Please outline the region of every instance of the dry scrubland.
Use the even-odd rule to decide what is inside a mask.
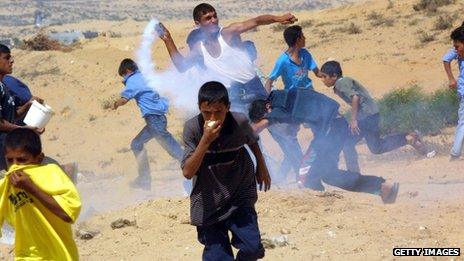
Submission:
[[[117,96],[122,87],[117,71],[119,60],[132,56],[140,40],[140,35],[146,23],[133,20],[119,21],[85,21],[75,24],[58,25],[51,28],[59,31],[66,29],[109,31],[116,33],[80,43],[78,47],[68,52],[54,51],[37,52],[14,49],[15,73],[31,86],[34,92],[52,106],[56,113],[43,136],[46,153],[64,162],[78,160],[82,174],[79,185],[84,201],[83,218],[101,212],[84,222],[77,223],[76,228],[101,231],[96,237],[90,240],[77,239],[83,260],[199,260],[202,248],[196,241],[195,228],[187,224],[188,202],[182,195],[178,165],[154,141],[148,145],[155,184],[152,192],[144,192],[128,189],[127,182],[135,175],[136,165],[129,148],[130,141],[143,124],[136,106],[132,103],[115,112],[106,109],[109,101]],[[439,148],[439,155],[432,159],[421,158],[408,148],[380,156],[372,156],[363,145],[359,146],[361,165],[365,173],[384,176],[388,180],[401,181],[400,193],[396,205],[384,206],[375,196],[344,192],[321,194],[293,189],[293,183],[287,188],[274,187],[273,191],[261,194],[257,205],[262,232],[269,238],[283,234],[288,235],[289,245],[267,250],[268,260],[348,259],[365,260],[392,259],[391,250],[394,246],[413,247],[437,246],[444,247],[464,247],[462,231],[464,224],[463,198],[464,180],[462,173],[463,161],[449,163],[447,154],[452,138],[452,129],[447,129],[438,135],[426,138]],[[380,97],[391,89],[419,84],[426,92],[445,87],[446,81],[441,62],[441,55],[451,47],[449,39],[450,28],[461,24],[464,5],[462,1],[430,11],[414,11],[413,6],[417,0],[393,1],[378,0],[318,11],[293,10],[297,15],[306,35],[308,47],[320,64],[330,57],[342,62],[345,73],[358,79],[367,86],[375,97]],[[270,71],[276,58],[285,47],[282,38],[282,28],[270,25],[247,34],[242,38],[255,40],[259,53],[259,63],[265,74]],[[192,28],[192,22],[188,19],[180,21],[164,20],[175,39],[185,52],[185,36]],[[169,129],[180,139],[185,112],[173,107],[169,115]],[[154,55],[158,69],[166,69],[169,65],[168,55],[161,42],[155,44]],[[113,230],[109,223],[119,218],[136,219],[137,225]],[[265,135],[266,149],[279,158],[281,153],[270,138]],[[307,130],[300,132],[300,140],[305,147],[310,136]],[[333,97],[320,81],[315,80],[315,88]],[[221,5],[217,5],[221,17],[224,9]],[[453,21],[448,25],[439,20]],[[222,21],[225,25],[232,20]]]

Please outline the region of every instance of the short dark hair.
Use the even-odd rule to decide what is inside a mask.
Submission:
[[[202,3],[198,5],[193,9],[193,17],[194,21],[198,21],[199,22],[202,16],[210,12],[216,12],[215,8],[211,5],[206,3]]]
[[[10,54],[11,52],[10,48],[7,46],[3,44],[0,44],[0,53]]]
[[[340,63],[336,61],[329,61],[325,63],[324,63],[321,68],[321,72],[326,74],[332,77],[334,76],[338,77],[342,77],[343,75],[343,74]]]
[[[450,37],[453,41],[457,41],[464,42],[464,23],[463,21],[463,25],[453,30],[450,36]]]
[[[255,45],[253,41],[247,40],[243,42],[243,47],[248,55],[250,57],[251,61],[255,61],[257,58],[257,50]]]
[[[126,75],[126,70],[130,70],[130,71],[134,72],[138,70],[138,66],[137,65],[132,59],[126,58],[127,59],[122,60],[119,67],[118,72],[118,73],[120,76],[124,76],[125,73]]]
[[[35,157],[42,153],[42,146],[41,142],[40,137],[36,132],[30,129],[24,128],[17,128],[7,133],[5,138],[4,147],[4,152],[7,148],[10,149],[19,149],[28,153]]]
[[[300,38],[302,35],[302,27],[298,25],[294,25],[285,29],[283,34],[285,41],[289,47],[293,47],[296,43],[299,37]]]
[[[207,102],[209,104],[219,102],[229,106],[230,103],[227,89],[226,88],[222,83],[214,81],[210,81],[202,85],[199,91],[198,96],[198,105],[200,106],[203,102]]]
[[[269,104],[269,100],[259,99],[252,102],[249,109],[249,117],[252,122],[255,123],[261,120],[265,116],[266,112],[266,105]]]

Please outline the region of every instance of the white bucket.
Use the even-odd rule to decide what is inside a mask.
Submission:
[[[43,105],[38,102],[34,100],[24,119],[24,123],[29,126],[40,128],[44,128],[47,123],[48,123],[52,116],[53,112],[50,106],[46,105]]]

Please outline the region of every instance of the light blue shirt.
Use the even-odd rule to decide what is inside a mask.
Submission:
[[[281,76],[284,83],[284,89],[301,88],[313,88],[312,82],[308,75],[309,71],[311,71],[317,68],[317,65],[315,61],[309,51],[304,48],[300,50],[299,55],[301,62],[299,65],[292,61],[291,58],[287,52],[284,52],[277,60],[273,70],[268,78],[274,81],[280,76]]]
[[[138,71],[135,72],[124,77],[123,83],[126,85],[120,96],[128,100],[135,99],[143,117],[150,114],[162,115],[168,112],[169,103],[165,98],[160,96],[157,91],[148,86],[142,74]]]
[[[459,56],[454,48],[453,49],[443,56],[443,61],[451,63],[453,60],[457,60],[459,71],[459,75],[457,81],[457,90],[459,94],[463,97],[464,97],[464,57],[459,57]]]

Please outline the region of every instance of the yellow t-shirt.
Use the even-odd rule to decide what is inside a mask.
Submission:
[[[74,222],[78,217],[81,207],[81,203],[79,195],[76,188],[72,182],[59,166],[52,164],[45,165],[33,165],[21,166],[15,165],[11,166],[5,177],[0,180],[0,227],[6,219],[15,229],[15,260],[78,260],[78,254],[77,247],[73,239],[71,225],[54,214],[44,206],[35,198],[25,191],[10,185],[8,180],[9,174],[18,169],[22,169],[41,190],[50,195],[56,200],[61,207]]]

